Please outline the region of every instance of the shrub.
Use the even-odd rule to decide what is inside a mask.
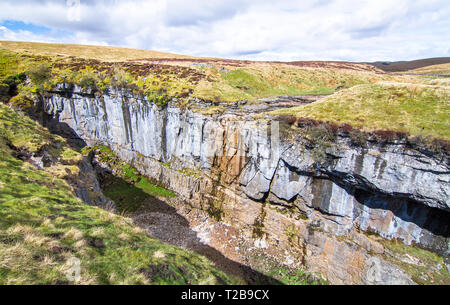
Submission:
[[[43,63],[41,64],[40,64],[34,69],[28,72],[32,82],[36,85],[40,87],[42,87],[45,83],[47,81],[51,78],[51,69],[49,65]]]
[[[9,76],[2,82],[5,84],[6,84],[11,87],[14,86],[16,86],[21,83],[25,81],[26,77],[26,75],[24,72]]]
[[[83,76],[80,81],[80,85],[82,89],[86,89],[95,90],[97,89],[96,83],[96,79],[93,76],[89,75],[85,75],[87,76]]]
[[[31,99],[25,95],[21,94],[15,96],[10,99],[9,104],[18,109],[22,109],[24,110],[33,107],[34,104],[32,99]]]
[[[437,147],[440,147],[440,150],[445,153],[448,154],[450,153],[450,141],[448,140],[438,139],[434,139],[433,141]]]
[[[295,116],[290,116],[288,120],[288,124],[291,125],[295,123],[296,123],[297,119]]]
[[[310,139],[312,143],[316,146],[323,146],[323,144],[331,144],[332,141],[335,140],[335,136],[336,136],[331,130],[326,127],[326,125],[320,125],[318,126],[314,126],[309,128],[308,133]]]
[[[326,150],[332,146],[332,142],[335,140],[336,134],[332,133],[329,129],[324,126],[326,125],[320,125],[318,126],[313,126],[308,129],[308,133],[309,139],[311,143],[314,147],[311,153],[314,160],[318,162],[325,162],[327,159]]]
[[[163,106],[167,105],[167,104],[170,100],[170,98],[166,95],[165,94],[161,95],[152,91],[147,91],[146,94],[146,96],[149,102],[152,102],[158,106],[162,107]]]
[[[334,135],[337,134],[337,133],[339,129],[339,125],[335,123],[324,123],[325,128],[332,134]]]
[[[296,123],[297,119],[295,116],[289,115],[279,115],[278,117],[278,121],[281,123],[287,123],[285,124],[294,125],[292,124]]]
[[[420,149],[424,149],[432,153],[434,153],[440,155],[449,155],[450,153],[450,142],[449,140],[439,139],[433,139],[428,136],[429,137],[419,136],[413,137],[408,138],[408,144],[413,147],[416,148]]]
[[[131,75],[125,71],[120,69],[114,69],[112,80],[112,85],[119,88],[127,88],[129,84],[133,82],[133,79]]]
[[[297,126],[300,127],[317,126],[324,123],[319,122],[319,121],[307,118],[298,118],[297,121]]]
[[[341,125],[341,128],[342,132],[346,133],[350,133],[353,129],[353,127],[349,124],[344,123],[344,124]]]
[[[350,137],[350,140],[352,145],[365,148],[367,146],[368,134],[367,134],[364,132],[354,129],[355,130],[350,130],[348,133]]]

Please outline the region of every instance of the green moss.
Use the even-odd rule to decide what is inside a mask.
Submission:
[[[298,240],[298,233],[294,225],[291,225],[286,228],[285,233],[287,237],[289,242],[295,244]]]
[[[169,168],[171,167],[171,162],[166,162],[168,163],[162,163],[161,162],[162,166]]]
[[[154,92],[152,91],[148,91],[146,94],[147,99],[148,101],[153,103],[160,107],[165,107],[163,106],[167,105],[170,100],[170,98],[168,95]]]

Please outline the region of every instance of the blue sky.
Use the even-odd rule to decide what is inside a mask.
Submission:
[[[55,42],[118,46],[157,50],[190,55],[262,60],[348,60],[352,61],[405,60],[429,57],[450,56],[450,5],[448,0],[375,0],[371,1],[329,0],[280,0],[276,1],[262,0],[192,0],[188,1],[168,0],[49,0],[45,1],[25,0],[1,0],[0,5],[0,40]]]

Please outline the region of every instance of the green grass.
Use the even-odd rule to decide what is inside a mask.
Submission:
[[[327,122],[342,124],[346,123],[365,131],[390,130],[405,132],[413,136],[422,136],[450,140],[450,101],[448,88],[439,86],[429,86],[413,84],[380,83],[369,85],[360,85],[337,93],[320,101],[308,105],[278,110],[270,113],[276,115],[290,115]]]
[[[319,277],[313,275],[300,270],[291,271],[283,268],[279,270],[271,272],[271,276],[276,277],[282,284],[287,285],[327,285],[328,283],[324,280]]]
[[[0,83],[6,79],[9,76],[22,72],[22,67],[21,58],[15,53],[5,50],[0,49]]]
[[[246,69],[244,70],[235,70],[228,73],[223,73],[222,77],[230,86],[244,91],[249,98],[283,95],[303,95],[312,94],[310,95],[330,94],[334,92],[335,87],[328,87],[322,82],[317,82],[313,84],[302,81],[299,75],[297,80],[293,79],[289,79],[289,75],[282,76],[278,74],[279,80],[275,79],[271,80],[263,75],[261,72],[255,69]],[[284,69],[294,74],[292,76],[294,79],[296,76],[295,72]],[[313,74],[318,71],[312,71],[309,73]],[[299,84],[303,84],[303,86],[299,86]]]
[[[11,143],[20,148],[36,151],[45,144],[50,145],[52,141],[59,141],[63,148],[54,152],[74,162],[82,155],[65,147],[65,141],[53,136],[44,128],[40,128],[31,120],[16,113],[0,104],[0,284],[54,284],[67,283],[66,274],[69,270],[68,260],[75,257],[81,261],[81,279],[74,284],[194,284],[243,283],[240,279],[232,278],[215,268],[209,260],[202,256],[158,241],[148,236],[139,228],[132,225],[131,219],[125,218],[93,206],[88,206],[76,198],[66,180],[54,174],[55,169],[64,165],[56,164],[42,171],[38,170],[33,166],[14,157],[14,152],[11,148]],[[151,189],[144,182],[142,189]]]
[[[144,201],[150,197],[148,196],[157,197],[172,197],[176,195],[174,193],[162,187],[150,183],[147,179],[143,178],[138,179],[136,183],[130,183],[120,178],[114,177],[110,177],[107,187],[106,185],[103,191],[105,195],[116,203],[116,207],[119,212],[122,213],[134,212],[143,206]]]
[[[408,246],[398,241],[391,241],[380,239],[381,243],[390,251],[395,255],[385,257],[391,262],[398,265],[406,272],[411,275],[412,279],[417,283],[427,285],[431,284],[438,285],[450,285],[450,273],[446,266],[443,263],[443,258],[432,252],[413,246]],[[401,259],[408,256],[416,260],[419,264],[411,264],[404,261]]]
[[[140,178],[135,185],[135,186],[143,191],[149,195],[157,197],[174,197],[175,195],[173,192],[162,187],[155,185],[150,182],[145,178]]]
[[[392,79],[392,77],[364,71],[355,71],[326,68],[309,68],[270,64],[252,64],[247,67],[235,69],[227,73],[220,72],[216,69],[208,69],[209,81],[203,80],[195,88],[194,93],[200,97],[212,100],[223,101],[236,101],[246,99],[253,102],[260,98],[289,95],[323,95],[332,94],[339,85],[346,88],[359,84],[364,84],[371,83],[382,80]]]
[[[103,190],[105,195],[116,203],[117,210],[121,213],[126,213],[133,212],[139,209],[143,203],[149,196],[156,197],[162,197],[167,198],[176,196],[175,193],[151,182],[145,177],[139,174],[136,168],[135,168],[128,163],[121,160],[106,146],[99,146],[95,147],[87,147],[83,149],[83,153],[86,154],[94,149],[98,159],[114,171],[114,175],[109,176],[103,183]]]

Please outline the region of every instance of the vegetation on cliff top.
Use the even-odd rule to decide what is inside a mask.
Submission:
[[[372,83],[382,80],[388,80],[393,77],[382,74],[360,64],[343,64],[341,70],[337,64],[327,66],[324,62],[316,67],[310,67],[310,63],[299,64],[260,62],[249,62],[226,60],[192,58],[154,52],[128,49],[85,46],[73,46],[31,43],[0,42],[0,61],[6,65],[0,69],[0,82],[11,75],[23,72],[30,73],[45,64],[50,70],[50,76],[42,82],[33,85],[47,90],[63,82],[76,84],[92,91],[104,92],[111,87],[126,87],[138,94],[147,96],[150,100],[164,104],[161,100],[176,98],[182,103],[194,97],[215,102],[233,102],[241,100],[255,101],[260,98],[280,95],[329,94],[334,92],[337,87],[346,88],[359,84]],[[98,53],[93,51],[98,47]]]
[[[417,84],[395,83],[379,83],[368,85],[360,85],[337,93],[312,104],[273,111],[271,114],[278,115],[289,115],[342,125],[347,124],[364,131],[391,130],[405,133],[414,136],[420,136],[450,140],[450,91],[448,87],[442,86],[433,86]]]
[[[444,258],[432,252],[413,246],[408,246],[400,241],[394,240],[386,240],[379,237],[379,240],[386,248],[389,252],[389,255],[385,256],[386,259],[402,268],[405,272],[411,275],[412,280],[418,284],[427,285],[450,285],[450,273],[447,266],[444,261]]]
[[[88,206],[75,196],[65,177],[75,173],[78,169],[77,162],[81,161],[82,155],[68,147],[64,139],[53,135],[33,121],[0,104],[0,284],[63,284],[67,283],[84,284],[227,284],[240,283],[240,280],[228,276],[214,267],[212,263],[203,256],[165,244],[147,236],[140,228],[133,226],[130,219],[118,216],[94,206]],[[21,154],[41,151],[45,148],[59,161],[41,170],[27,162],[22,161]],[[72,271],[73,265],[68,264],[75,257],[82,263],[79,282],[69,282],[66,275]]]
[[[212,101],[215,108],[219,102],[233,102],[244,100],[255,102],[261,98],[283,95],[332,94],[331,96],[309,105],[279,110],[270,114],[289,115],[339,124],[347,124],[364,131],[389,130],[407,133],[412,136],[449,140],[449,82],[442,79],[384,74],[372,67],[348,63],[305,62],[291,63],[256,62],[186,57],[149,51],[88,46],[75,46],[30,43],[0,42],[0,91],[17,87],[19,94],[10,101],[22,107],[30,105],[30,93],[49,90],[62,83],[76,84],[94,94],[107,92],[111,87],[126,88],[162,107],[171,100],[176,100],[183,107],[192,102],[194,98]],[[212,114],[222,110],[217,108],[203,110],[204,114]],[[28,75],[32,82],[23,82],[23,75]]]

